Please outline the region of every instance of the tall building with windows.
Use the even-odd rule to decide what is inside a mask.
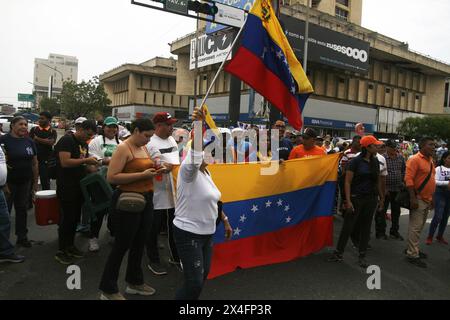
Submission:
[[[297,4],[305,5],[309,2],[312,8],[322,12],[346,21],[359,25],[361,25],[362,11],[362,0],[282,0],[281,3],[286,6],[291,6]]]
[[[48,59],[35,58],[33,83],[34,85],[34,96],[35,94],[37,105],[43,97],[48,97],[50,85],[52,89],[52,96],[54,97],[61,94],[63,81],[72,80],[77,82],[78,78],[78,60],[76,57],[50,53]]]
[[[125,64],[99,75],[100,83],[104,85],[105,91],[112,102],[112,114],[121,121],[132,121],[138,118],[147,117],[151,117],[154,113],[162,111],[168,112],[176,118],[186,118],[188,115],[188,96],[178,95],[175,93],[176,89],[177,60],[170,58],[156,57],[140,64]]]

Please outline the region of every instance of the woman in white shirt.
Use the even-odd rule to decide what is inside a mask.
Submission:
[[[111,158],[118,145],[123,142],[118,137],[118,120],[114,117],[107,117],[104,122],[103,129],[103,133],[94,138],[89,144],[89,154],[94,157],[104,166],[108,166]],[[98,240],[100,231],[104,217],[108,212],[107,209],[98,213],[96,219],[91,220],[90,230],[89,251],[94,252],[98,251],[100,249]],[[108,216],[108,229],[110,230],[110,234],[113,235],[112,224],[113,226],[111,216]]]
[[[183,267],[184,281],[183,286],[177,290],[176,300],[194,300],[198,299],[209,272],[213,245],[212,239],[216,229],[216,223],[218,216],[218,202],[222,196],[212,179],[203,158],[202,147],[192,144],[191,149],[182,163],[179,170],[177,182],[177,200],[175,208],[174,230],[174,237],[180,259]],[[231,237],[232,230],[227,217],[221,211],[221,218],[225,225],[227,240]],[[204,120],[203,114],[196,107],[192,116],[194,121]]]
[[[450,213],[450,154],[448,151],[443,154],[438,167],[436,167],[436,172],[435,176],[436,184],[436,190],[434,194],[434,216],[430,225],[429,232],[426,242],[427,246],[432,243],[435,232],[439,225],[438,233],[436,240],[443,244],[448,245],[448,242],[443,237],[448,221]]]

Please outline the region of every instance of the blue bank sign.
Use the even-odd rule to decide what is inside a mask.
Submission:
[[[218,0],[214,2],[220,3],[249,11],[252,7],[255,0]],[[207,22],[206,29],[206,33],[209,34],[217,32],[224,29],[229,27],[223,25],[211,22]]]
[[[326,128],[341,129],[354,131],[357,123],[353,122],[342,121],[336,120],[322,119],[305,117],[304,120],[304,125],[307,126],[325,127]],[[364,123],[365,131],[368,132],[374,132],[374,125],[372,124],[368,124]]]

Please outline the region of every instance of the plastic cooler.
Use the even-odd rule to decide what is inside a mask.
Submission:
[[[38,191],[35,196],[35,211],[36,221],[37,225],[43,226],[55,224],[59,223],[60,212],[60,208],[59,204],[55,190],[46,190],[44,191]]]

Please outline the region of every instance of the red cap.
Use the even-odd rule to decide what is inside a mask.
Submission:
[[[361,146],[366,148],[370,145],[374,144],[375,145],[380,145],[384,143],[378,140],[372,135],[368,135],[361,138],[360,142]]]
[[[154,116],[152,120],[154,124],[159,123],[165,123],[169,125],[171,125],[177,122],[178,120],[174,118],[169,114],[171,113],[163,112],[157,112]]]

